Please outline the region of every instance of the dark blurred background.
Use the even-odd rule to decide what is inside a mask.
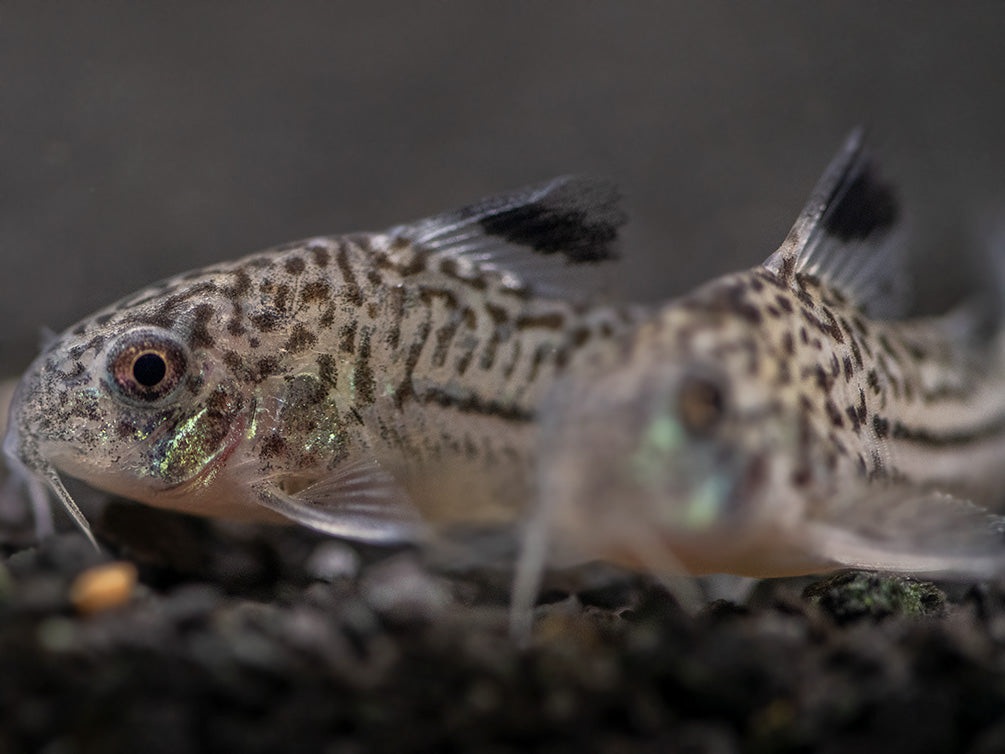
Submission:
[[[651,300],[680,292],[715,273],[759,262],[780,242],[811,186],[851,126],[865,122],[914,214],[914,244],[930,257],[925,287],[937,290],[963,250],[975,246],[1005,207],[1005,9],[1001,4],[790,2],[478,2],[455,0],[438,2],[0,3],[0,377],[19,371],[35,351],[40,326],[62,329],[89,312],[156,278],[308,235],[379,228],[567,171],[609,175],[621,183],[632,218],[619,282],[627,295]]]

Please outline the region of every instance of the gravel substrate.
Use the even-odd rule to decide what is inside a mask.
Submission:
[[[815,583],[762,582],[745,605],[716,601],[695,618],[684,614],[665,591],[643,579],[627,578],[574,594],[551,588],[537,610],[533,646],[521,651],[506,636],[505,574],[436,575],[421,566],[416,553],[353,549],[299,529],[216,527],[206,521],[113,502],[95,524],[104,550],[99,555],[76,533],[62,534],[37,547],[6,546],[0,570],[0,752],[363,751],[912,751],[1001,751],[1005,746],[1005,591],[992,585],[946,588],[890,577],[850,572]],[[100,563],[120,560],[136,565],[140,581],[119,605],[85,612],[72,595],[81,573]]]

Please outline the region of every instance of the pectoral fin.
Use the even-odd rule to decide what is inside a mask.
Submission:
[[[809,525],[809,549],[841,566],[869,569],[950,576],[985,578],[1005,573],[1005,517],[997,516],[963,499],[936,492],[889,488],[853,501],[830,507],[824,516],[816,517]]]
[[[293,494],[285,492],[280,485],[281,480],[268,480],[252,486],[258,503],[302,525],[333,536],[369,543],[386,544],[416,541],[423,536],[422,520],[405,491],[392,476],[371,459],[348,460],[326,477]]]

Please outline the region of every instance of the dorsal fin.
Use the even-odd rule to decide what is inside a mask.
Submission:
[[[569,265],[581,266],[618,259],[618,233],[628,218],[620,206],[620,194],[612,182],[581,176],[565,176],[508,193],[486,198],[458,209],[391,229],[389,234],[407,239],[438,257],[447,258],[511,276],[523,283],[547,287],[555,282],[560,287]]]
[[[764,266],[783,279],[790,280],[799,273],[814,276],[875,316],[894,316],[902,312],[905,275],[902,256],[894,238],[901,214],[893,188],[879,177],[874,159],[864,147],[863,131],[860,127],[852,132],[815,187],[806,205],[780,248],[765,261]]]

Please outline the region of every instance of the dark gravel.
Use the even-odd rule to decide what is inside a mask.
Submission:
[[[938,588],[930,584],[870,574],[841,574],[803,589],[798,582],[763,582],[746,606],[719,601],[694,618],[684,614],[661,588],[638,578],[575,595],[552,589],[538,610],[533,645],[522,651],[506,635],[506,604],[490,575],[437,575],[421,567],[416,553],[356,550],[298,529],[218,528],[201,520],[113,502],[98,523],[104,551],[99,555],[76,533],[63,534],[35,548],[7,549],[0,572],[0,752],[359,751],[953,751],[992,752],[1005,745],[1005,644],[1005,592],[996,586]],[[126,605],[85,617],[76,613],[68,598],[70,583],[83,569],[112,558],[130,558],[140,569],[140,584]]]

